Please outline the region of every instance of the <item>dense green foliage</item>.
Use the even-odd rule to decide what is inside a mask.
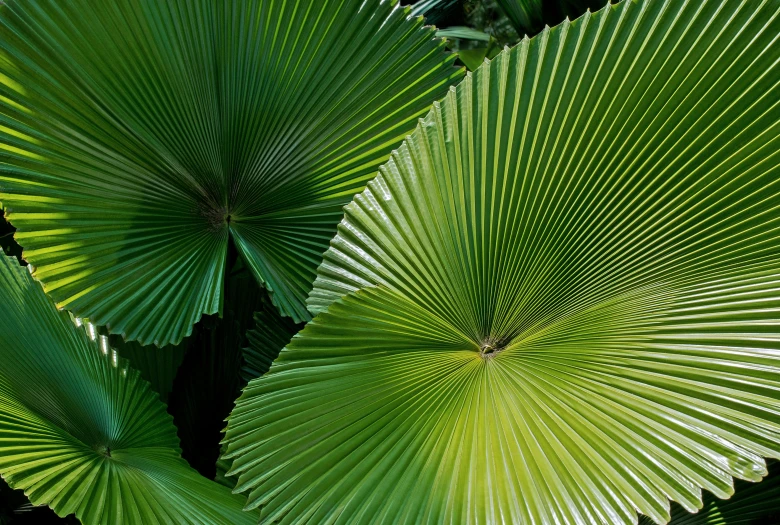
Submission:
[[[765,524],[780,521],[780,445],[780,44],[780,0],[420,0],[404,8],[395,0],[106,0],[8,0],[0,3],[0,323],[0,524],[309,523],[579,523]]]

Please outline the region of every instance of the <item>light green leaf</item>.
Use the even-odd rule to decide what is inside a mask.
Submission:
[[[249,383],[230,418],[226,440],[240,489],[267,519],[440,523],[636,523],[638,511],[661,523],[669,519],[669,498],[691,511],[702,505],[700,487],[722,498],[732,494],[732,477],[756,481],[767,473],[763,457],[780,457],[780,295],[780,83],[780,2],[652,1],[624,2],[539,34],[478,69],[438,104],[350,206],[323,262],[309,304],[319,315],[291,342],[265,376]]]
[[[261,1],[157,0],[76,1],[9,0],[0,9],[4,37],[0,49],[0,200],[37,277],[58,305],[141,344],[179,343],[202,314],[221,312],[223,275],[229,235],[283,314],[300,321],[310,319],[304,303],[319,263],[347,202],[362,188],[418,119],[462,72],[452,66],[455,56],[446,56],[432,29],[392,0]]]
[[[0,319],[0,474],[13,488],[22,489],[34,505],[48,504],[60,517],[73,513],[85,524],[214,523],[256,523],[257,517],[241,511],[245,500],[193,471],[180,456],[175,428],[163,405],[148,383],[109,347],[105,337],[90,338],[84,329],[75,327],[67,313],[58,312],[26,269],[19,266],[15,258],[0,256],[0,290],[3,296],[3,314]]]

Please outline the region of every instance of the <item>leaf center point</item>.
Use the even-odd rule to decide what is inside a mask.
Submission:
[[[486,338],[479,344],[480,350],[480,356],[484,359],[490,359],[494,357],[505,349],[508,343],[505,339],[493,337]]]

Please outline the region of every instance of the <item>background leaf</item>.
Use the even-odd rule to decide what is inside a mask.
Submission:
[[[445,16],[452,10],[458,6],[460,0],[419,0],[412,5],[410,14],[413,16],[424,16],[427,23],[435,25],[440,16]]]
[[[475,29],[467,27],[460,27],[456,26],[445,29],[438,30],[436,34],[438,37],[447,38],[452,38],[469,39],[471,40],[488,42],[490,40],[490,36],[485,33]]]
[[[541,0],[496,0],[498,4],[507,15],[520,34],[529,33],[532,35],[540,31],[543,25],[543,6],[544,2]]]
[[[32,506],[29,501],[21,490],[14,490],[9,487],[1,477],[0,479],[0,525],[18,525],[27,523],[37,525],[60,524],[66,523],[77,524],[78,520],[71,516],[64,518],[59,518],[52,510],[45,506]]]
[[[197,325],[193,335],[183,342],[187,349],[186,357],[177,375],[169,402],[169,412],[173,415],[183,449],[183,457],[204,476],[213,479],[217,473],[216,468],[226,418],[234,407],[234,403],[245,383],[240,374],[244,363],[242,350],[246,343],[245,333],[253,326],[253,312],[263,308],[265,295],[241,261],[237,260],[227,279],[225,311],[222,319],[210,315]]]
[[[149,382],[152,389],[159,394],[162,401],[167,404],[169,394],[173,387],[174,380],[186,354],[188,346],[184,344],[176,345],[168,345],[160,349],[153,347],[146,347],[136,342],[125,342],[120,336],[110,335],[108,339],[109,345],[117,351],[120,357],[127,359],[132,367],[139,371],[143,379]]]
[[[289,318],[282,317],[267,301],[260,310],[254,314],[254,329],[247,333],[248,345],[243,349],[244,363],[242,371],[242,377],[247,382],[263,375],[269,370],[273,362],[278,356],[281,350],[289,343],[293,336],[303,328],[304,324],[296,324]]]

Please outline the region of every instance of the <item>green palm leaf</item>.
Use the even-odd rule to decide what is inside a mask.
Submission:
[[[257,517],[242,511],[244,500],[215,483],[200,476],[181,459],[175,429],[158,396],[140,376],[108,346],[106,337],[89,338],[84,329],[75,327],[67,313],[58,311],[25,269],[12,257],[0,256],[0,289],[3,295],[3,314],[0,319],[0,473],[12,488],[22,489],[34,505],[48,504],[60,516],[72,514],[86,524],[211,523],[254,523]]]
[[[780,2],[649,0],[621,3],[544,32],[482,66],[439,103],[351,205],[324,260],[308,304],[319,315],[284,349],[268,374],[249,383],[230,418],[226,440],[240,489],[268,520],[482,523],[633,523],[639,510],[661,524],[669,519],[669,498],[691,511],[701,506],[701,487],[722,498],[732,494],[732,477],[756,481],[767,473],[763,457],[780,457],[780,344],[777,281],[780,271],[780,59]]]
[[[236,2],[128,0],[95,3],[87,1],[10,0],[0,7],[4,38],[0,50],[0,199],[38,278],[58,305],[143,345],[179,343],[203,313],[221,312],[223,275],[229,235],[259,281],[267,287],[282,313],[298,321],[310,319],[304,303],[324,251],[341,217],[341,209],[364,184],[434,100],[461,74],[420,17],[413,18],[393,0],[260,1],[242,0]]]

